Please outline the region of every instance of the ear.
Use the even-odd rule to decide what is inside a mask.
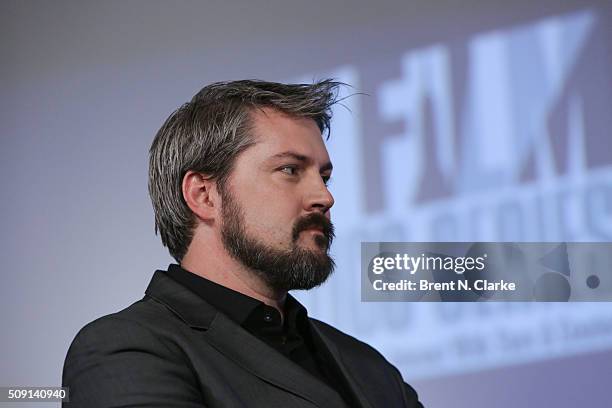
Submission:
[[[189,170],[182,179],[182,194],[187,205],[196,216],[205,221],[216,219],[220,208],[220,199],[217,191],[215,182],[207,178],[204,174]]]

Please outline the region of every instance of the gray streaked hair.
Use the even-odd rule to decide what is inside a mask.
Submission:
[[[285,84],[255,80],[244,80],[213,83],[201,89],[191,100],[172,113],[156,134],[149,152],[149,176],[148,187],[155,214],[155,232],[160,234],[163,245],[167,247],[173,258],[180,262],[184,256],[191,242],[196,221],[195,217],[187,205],[182,194],[182,180],[189,169],[201,173],[216,183],[221,193],[233,167],[236,157],[243,151],[255,143],[252,133],[251,112],[255,109],[272,108],[294,117],[314,119],[323,134],[326,130],[329,138],[332,105],[339,101],[339,88],[343,83],[327,79],[311,84]]]

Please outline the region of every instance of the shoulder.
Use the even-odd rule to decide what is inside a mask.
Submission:
[[[176,395],[193,400],[198,400],[197,383],[179,344],[171,333],[179,327],[170,311],[161,308],[153,301],[146,298],[119,312],[99,318],[83,327],[78,333],[69,347],[63,367],[62,385],[70,387],[71,406],[112,406],[129,401],[135,405],[146,406],[162,398],[172,398]]]
[[[337,347],[342,354],[354,354],[367,359],[371,362],[375,362],[381,364],[391,365],[376,349],[364,342],[350,335],[345,333],[326,323],[316,319],[310,318],[310,322],[328,339]]]
[[[405,383],[399,370],[393,365],[378,351],[373,347],[343,332],[324,322],[310,318],[310,322],[319,330],[321,334],[335,346],[343,362],[355,378],[359,382],[363,389],[370,388],[376,392],[381,393],[380,399],[391,398],[396,404],[399,400],[403,401],[402,407],[423,407],[418,400],[418,394],[409,384]]]
[[[164,307],[146,295],[145,297],[126,308],[118,312],[101,317],[85,325],[76,335],[71,347],[84,343],[95,343],[101,346],[137,342],[153,337],[163,338],[164,332],[172,333],[179,326],[176,318]]]
[[[146,356],[153,357],[170,357],[175,358],[181,355],[180,347],[176,345],[172,335],[177,329],[178,325],[172,321],[172,315],[169,311],[159,307],[154,301],[147,297],[118,312],[101,317],[87,324],[77,333],[69,347],[64,364],[64,377],[77,373],[82,370],[101,366],[107,363],[120,363],[117,359],[120,355],[139,353],[139,360]]]

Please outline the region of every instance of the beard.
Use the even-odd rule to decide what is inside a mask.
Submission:
[[[224,188],[220,191],[222,199],[222,217],[221,234],[223,245],[230,255],[248,268],[268,285],[272,289],[276,291],[303,290],[311,289],[324,283],[335,269],[335,262],[328,253],[334,237],[334,227],[330,220],[321,213],[312,213],[297,220],[293,226],[290,247],[286,249],[280,249],[272,247],[247,233],[244,214],[237,201],[228,190]],[[320,227],[323,234],[314,234],[314,241],[320,250],[312,250],[298,246],[298,240],[301,232],[312,227]]]

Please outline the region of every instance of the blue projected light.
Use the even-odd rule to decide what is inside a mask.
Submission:
[[[337,199],[331,215],[338,231],[333,250],[338,266],[337,275],[321,288],[301,298],[311,313],[374,345],[401,369],[406,379],[423,378],[612,348],[612,305],[607,303],[560,304],[556,303],[360,303],[360,242],[365,241],[425,241],[612,242],[612,150],[607,132],[612,128],[612,117],[607,110],[612,104],[608,59],[600,46],[603,26],[611,24],[590,9],[472,36],[462,43],[437,43],[398,55],[387,64],[400,64],[398,77],[382,79],[375,89],[361,89],[360,80],[368,66],[349,65],[327,73],[371,95],[347,98],[336,110],[328,147],[334,164],[332,191]],[[538,285],[569,278],[558,255],[541,261],[550,271]],[[585,288],[612,287],[610,274],[594,270],[583,279]],[[364,121],[382,124],[396,124],[396,134],[389,134],[389,128],[366,129]],[[363,111],[361,98],[375,98],[377,111]]]

